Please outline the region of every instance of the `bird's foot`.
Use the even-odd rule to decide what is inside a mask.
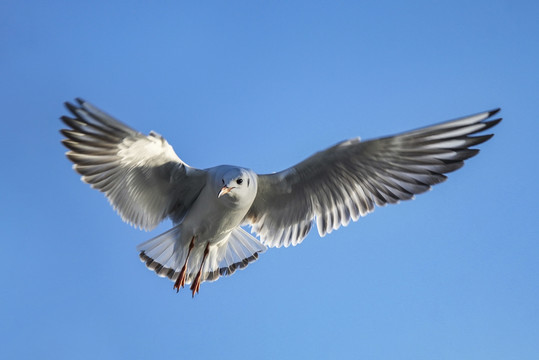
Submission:
[[[199,292],[201,281],[201,271],[199,271],[196,276],[194,281],[191,286],[190,289],[192,292],[192,296],[194,299],[195,294]]]
[[[184,264],[176,281],[174,285],[174,290],[175,288],[178,293],[181,287],[182,289],[185,285],[186,278],[186,274],[187,264]]]
[[[185,287],[187,266],[190,254],[192,249],[193,249],[194,245],[195,236],[193,236],[190,243],[186,257],[185,262],[176,281],[175,282],[173,289],[176,289],[177,293],[179,292],[180,288],[181,288]]]

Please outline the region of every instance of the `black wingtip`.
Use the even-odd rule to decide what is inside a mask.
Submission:
[[[78,105],[79,106],[83,106],[86,101],[81,98],[75,98],[75,100],[77,104],[74,104],[68,101],[64,102],[64,106],[71,112],[75,114],[74,112],[77,108],[78,110],[77,103]]]
[[[498,108],[488,111],[488,117],[490,117],[496,114],[500,111],[501,111],[501,108]]]
[[[75,128],[77,121],[76,119],[71,118],[67,116],[61,116],[60,119],[63,123],[71,128],[75,129]]]
[[[496,118],[498,119],[494,119],[490,121],[489,121],[485,123],[489,125],[488,126],[485,130],[489,128],[493,127],[499,124],[502,120],[502,118]]]
[[[476,146],[485,142],[491,139],[494,135],[495,134],[486,134],[488,135],[484,135],[473,137],[468,138],[473,140],[470,144],[469,146]]]
[[[66,101],[65,103],[64,101],[64,105],[72,114],[76,115],[76,113],[77,107],[75,105],[71,103]]]

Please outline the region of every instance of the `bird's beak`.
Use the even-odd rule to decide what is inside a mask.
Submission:
[[[233,188],[234,187],[227,187],[226,185],[222,187],[218,195],[218,199],[219,198],[224,195],[230,192]]]

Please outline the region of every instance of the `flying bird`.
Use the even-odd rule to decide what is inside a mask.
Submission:
[[[171,229],[137,246],[141,260],[158,275],[172,280],[177,291],[189,283],[193,298],[204,281],[216,281],[221,276],[230,275],[254,261],[269,247],[294,246],[302,242],[315,224],[321,237],[373,211],[375,207],[410,199],[446,179],[445,174],[461,168],[466,160],[476,155],[480,150],[470,148],[488,140],[494,135],[476,135],[500,123],[501,118],[492,119],[500,109],[492,110],[396,135],[365,141],[355,138],[341,142],[308,158],[294,166],[276,173],[260,175],[248,168],[226,165],[203,169],[192,167],[179,158],[165,139],[153,131],[146,136],[85,101],[77,98],[77,104],[64,103],[72,115],[60,118],[70,128],[60,130],[65,137],[62,142],[69,150],[66,154],[83,181],[104,194],[123,220],[138,228],[151,230],[167,217],[175,224]],[[241,227],[250,225],[254,236]]]

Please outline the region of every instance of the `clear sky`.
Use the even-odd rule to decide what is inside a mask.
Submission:
[[[537,109],[539,101],[539,2],[531,1],[24,1],[0,1],[0,103],[2,112],[1,233],[0,358],[5,359],[218,359],[539,359],[539,274]],[[298,248],[270,249],[245,270],[213,283],[204,283],[195,300],[188,291],[172,292],[173,283],[148,271],[138,259],[136,245],[171,227],[168,221],[149,234],[123,223],[101,194],[80,181],[63,153],[59,117],[67,113],[61,103],[81,96],[144,133],[154,130],[164,135],[182,160],[200,169],[226,163],[249,167],[260,173],[279,171],[347,137],[378,137],[502,106],[503,123],[493,129],[496,137],[481,146],[481,153],[441,185],[409,202],[387,206],[321,239],[314,230]]]

